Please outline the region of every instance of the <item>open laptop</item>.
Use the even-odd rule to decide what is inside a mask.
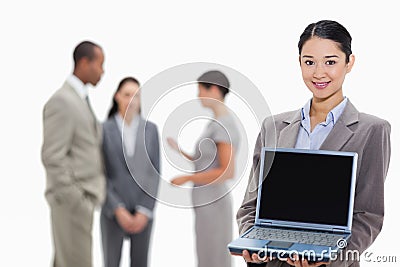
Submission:
[[[261,152],[258,194],[256,210],[255,225],[237,239],[228,244],[228,248],[231,254],[242,255],[242,251],[246,249],[251,253],[258,253],[260,257],[275,257],[279,259],[291,257],[295,254],[312,262],[317,261],[327,262],[337,257],[339,251],[345,247],[351,234],[357,160],[357,153],[353,152],[276,148],[267,148],[263,147]]]

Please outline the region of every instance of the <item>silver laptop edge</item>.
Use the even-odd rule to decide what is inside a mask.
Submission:
[[[255,222],[255,226],[271,226],[286,227],[300,229],[306,229],[328,231],[346,233],[351,233],[353,210],[355,188],[358,154],[354,152],[335,151],[319,150],[298,149],[288,148],[273,148],[263,147],[261,153],[261,159],[258,188],[258,196],[257,201]],[[349,156],[353,157],[352,171],[352,175],[353,179],[351,181],[350,195],[349,210],[346,226],[338,225],[317,224],[309,223],[291,222],[287,221],[273,220],[260,219],[259,217],[261,196],[261,188],[263,180],[264,175],[264,171],[265,155],[267,151],[274,152],[294,152],[298,153],[321,154],[334,155],[345,156]]]

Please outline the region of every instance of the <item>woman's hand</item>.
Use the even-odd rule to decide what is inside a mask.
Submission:
[[[133,216],[126,208],[122,207],[118,207],[115,212],[116,219],[118,223],[125,232],[130,233],[134,233],[135,225],[135,221]]]
[[[255,263],[266,263],[273,260],[272,258],[266,257],[262,257],[262,258],[256,253],[252,253],[254,254],[250,255],[249,251],[245,250],[243,250],[242,255],[243,257],[246,262]]]
[[[178,144],[173,138],[169,137],[167,138],[167,142],[172,149],[179,152],[180,151],[179,148]]]
[[[182,155],[187,159],[191,161],[193,161],[193,157],[190,155],[186,153],[180,149],[178,144],[173,138],[169,137],[167,138],[167,142],[172,149],[176,151]]]
[[[177,177],[171,180],[171,183],[175,185],[181,185],[185,183],[190,181],[188,176],[180,176],[178,177]]]
[[[148,218],[145,214],[138,212],[136,212],[133,216],[134,221],[134,225],[132,231],[133,229],[133,233],[137,233],[136,234],[141,232],[144,230],[148,223]]]

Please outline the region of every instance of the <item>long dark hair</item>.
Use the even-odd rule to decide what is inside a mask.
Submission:
[[[110,118],[116,114],[114,113],[117,113],[119,108],[118,104],[115,99],[115,96],[117,92],[119,92],[123,85],[128,82],[133,82],[140,86],[140,84],[138,80],[136,78],[132,77],[124,77],[120,82],[113,96],[112,103],[112,105],[108,113],[108,118]]]
[[[328,39],[333,41],[337,43],[340,50],[346,54],[346,61],[348,64],[351,53],[352,55],[351,44],[352,38],[350,34],[344,26],[339,23],[335,21],[329,20],[322,20],[315,23],[312,23],[307,26],[304,31],[301,35],[298,43],[299,55],[301,54],[302,49],[305,42],[315,36],[319,37],[323,39]]]

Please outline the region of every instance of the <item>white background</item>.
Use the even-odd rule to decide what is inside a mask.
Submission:
[[[243,73],[260,89],[273,113],[300,108],[311,96],[302,81],[297,59],[297,40],[307,24],[323,19],[336,19],[348,28],[353,38],[353,51],[356,56],[356,64],[345,82],[344,91],[359,110],[384,118],[392,124],[392,159],[386,182],[386,207],[384,228],[376,241],[368,250],[375,256],[394,255],[400,262],[400,254],[397,250],[399,237],[398,223],[399,183],[399,111],[398,106],[400,47],[398,26],[400,22],[396,1],[338,1],[250,1],[240,4],[229,1],[200,1],[193,3],[186,1],[143,1],[136,3],[132,1],[62,1],[1,1],[0,8],[0,81],[2,125],[0,142],[1,174],[0,266],[50,266],[52,252],[49,210],[44,198],[45,174],[40,159],[40,151],[42,140],[42,107],[53,92],[60,87],[72,69],[72,52],[75,45],[84,39],[92,40],[103,46],[106,56],[104,77],[95,89],[90,91],[93,106],[98,119],[104,121],[116,85],[124,76],[133,75],[143,83],[161,71],[179,64],[201,61],[223,64]],[[151,266],[195,266],[192,210],[173,208],[159,203],[156,209],[151,255]],[[94,239],[93,253],[95,266],[102,266],[98,213],[96,213],[93,235]],[[244,194],[245,177],[232,193],[235,213]],[[252,151],[258,127],[247,127],[247,137]],[[122,266],[128,266],[128,255],[124,249]],[[235,266],[243,266],[242,258],[235,258]],[[376,263],[363,262],[363,266],[375,266]],[[396,266],[393,262],[381,266]],[[192,97],[198,93],[193,88]]]

